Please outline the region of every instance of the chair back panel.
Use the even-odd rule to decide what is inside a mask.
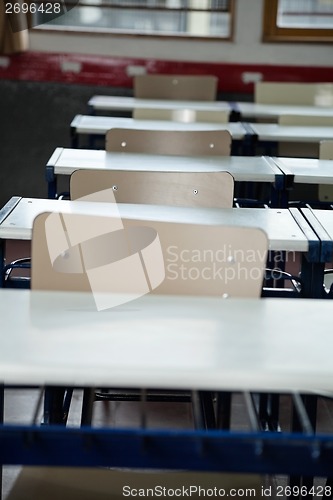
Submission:
[[[117,203],[137,203],[194,207],[227,208],[231,208],[233,204],[234,180],[231,174],[227,172],[168,172],[145,171],[129,171],[77,170],[71,175],[70,186],[71,199],[75,200],[90,195],[93,202],[93,194],[112,187]]]
[[[320,159],[331,160],[333,160],[333,140],[320,141],[319,154]]]
[[[145,130],[118,128],[107,130],[105,151],[158,154],[184,156],[229,156],[231,151],[232,138],[228,130],[183,131]]]
[[[167,75],[159,74],[155,75],[149,74],[147,75],[138,75],[134,76],[133,85],[133,89],[134,97],[146,99],[160,99],[183,100],[216,101],[217,93],[218,78],[210,75]]]
[[[279,120],[279,125],[304,126],[333,126],[333,116],[325,116],[315,115],[311,116],[305,115],[293,115],[290,114],[286,115],[280,115]]]
[[[192,295],[206,295],[226,297],[260,297],[267,254],[268,243],[266,234],[257,228],[172,223],[156,221],[143,222],[142,220],[128,219],[123,220],[123,230],[107,232],[114,222],[113,218],[72,214],[54,214],[44,213],[36,217],[33,227],[32,250],[32,290],[68,290],[101,292],[131,294],[138,291],[136,279],[140,281],[139,291],[141,295],[148,292],[167,294]],[[68,245],[68,249],[60,253],[56,260],[57,266],[52,265],[47,238],[46,224],[52,220],[59,232],[58,236],[69,242],[73,240],[72,232],[78,227],[85,228],[80,242],[76,241],[76,245]],[[160,259],[156,259],[156,254],[152,253],[147,240],[140,248],[142,231],[147,235],[153,234],[155,248],[159,250]],[[101,235],[94,238],[89,238],[97,226],[102,230]],[[58,225],[57,216],[62,217],[62,224]],[[48,219],[51,214],[55,219]]]
[[[333,160],[333,140],[326,140],[320,142],[319,151],[319,158],[326,160]],[[318,188],[319,198],[320,201],[329,202],[333,202],[333,186],[324,184],[320,184]],[[333,174],[333,167],[332,172]]]
[[[255,102],[265,104],[276,104],[322,106],[333,106],[333,84],[329,83],[280,82],[256,82],[254,96]]]
[[[228,123],[229,119],[229,110],[203,110],[181,109],[167,109],[145,108],[135,108],[133,112],[133,119],[162,120],[179,122],[184,123],[200,122],[211,123]]]

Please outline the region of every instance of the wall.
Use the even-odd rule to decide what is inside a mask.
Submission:
[[[0,77],[8,79],[17,79],[41,81],[54,81],[131,88],[132,82],[131,74],[138,66],[144,68],[147,72],[174,73],[180,72],[195,73],[212,73],[219,77],[219,92],[224,93],[238,93],[251,96],[253,92],[253,83],[256,79],[288,81],[333,81],[333,67],[332,44],[317,44],[261,43],[263,0],[236,0],[235,33],[233,42],[170,40],[163,40],[140,37],[127,38],[104,35],[87,35],[56,33],[46,33],[41,30],[34,30],[30,36],[30,53],[9,58],[0,58]]]
[[[169,60],[241,63],[254,64],[275,64],[305,66],[333,66],[332,45],[324,45],[300,44],[296,45],[286,44],[261,44],[261,31],[263,0],[236,0],[236,13],[235,38],[234,42],[187,41],[183,40],[163,41],[155,39],[153,45],[148,38],[134,38],[103,36],[90,36],[56,35],[52,36],[34,33],[31,39],[31,50],[54,52],[59,52],[117,57],[141,58]]]

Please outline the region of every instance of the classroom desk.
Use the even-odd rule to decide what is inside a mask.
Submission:
[[[115,96],[95,95],[89,99],[88,104],[92,112],[101,111],[108,111],[127,112],[132,113],[134,109],[153,109],[176,110],[194,110],[207,111],[226,110],[232,112],[233,109],[227,101],[204,101],[160,99],[146,99],[123,96]]]
[[[303,215],[321,240],[321,261],[324,263],[328,263],[333,261],[333,210],[326,210],[307,208],[302,208],[301,211]],[[324,269],[324,265],[323,263],[322,269]]]
[[[269,183],[272,187],[272,193],[277,200],[284,187],[284,176],[281,171],[269,157],[230,156],[226,157],[212,156],[198,157],[128,153],[107,152],[103,150],[91,150],[56,148],[46,166],[46,179],[48,183],[48,198],[55,198],[57,191],[57,175],[71,175],[76,169],[119,170],[129,170],[206,172],[227,171],[233,175],[235,181],[257,183]]]
[[[267,234],[269,242],[269,250],[273,252],[301,252],[303,256],[302,263],[302,273],[304,277],[304,297],[313,297],[312,268],[319,259],[320,251],[320,241],[297,210],[277,209],[240,208],[222,209],[196,208],[136,204],[117,204],[122,219],[131,218],[146,221],[163,221],[200,224],[217,224],[256,227],[260,228]],[[26,240],[31,240],[33,220],[40,212],[63,212],[88,213],[98,215],[107,215],[110,211],[110,204],[61,200],[25,198],[13,197],[0,213],[0,262],[4,262],[5,254],[5,243],[7,239]]]
[[[236,115],[238,113],[240,120],[249,119],[263,120],[278,121],[279,117],[287,114],[307,116],[333,116],[333,107],[321,106],[317,106],[272,104],[266,104],[250,102],[232,102],[230,103]]]
[[[301,208],[300,212],[307,224],[317,236],[320,242],[320,252],[319,259],[313,270],[313,276],[316,276],[316,280],[318,283],[324,283],[324,273],[327,263],[333,263],[333,210],[327,210],[307,208]],[[318,289],[318,297],[320,297],[320,289]],[[323,290],[321,290],[322,296],[325,295]]]
[[[9,334],[0,336],[0,383],[7,385],[46,385],[155,388],[219,391],[262,392],[291,393],[299,411],[304,432],[263,432],[254,419],[249,431],[197,430],[169,430],[161,428],[73,428],[63,426],[11,425],[0,426],[0,464],[84,465],[135,468],[204,470],[328,476],[332,473],[333,434],[314,434],[298,394],[333,394],[333,380],[331,318],[330,301],[230,299],[149,295],[102,313],[95,310],[90,294],[63,292],[34,292],[23,290],[0,290],[0,311],[3,332]],[[281,318],[288,318],[288,328],[281,329]],[[248,408],[254,409],[248,396]]]
[[[254,133],[258,135],[258,141],[295,142],[316,143],[322,140],[333,140],[333,127],[327,126],[300,126],[296,125],[294,126],[274,124],[268,124],[264,123],[262,124],[252,123],[251,126]]]
[[[273,157],[272,159],[285,176],[285,185],[290,189],[296,184],[318,184],[333,185],[333,161],[331,160],[283,157]],[[288,190],[286,190],[286,194],[288,194]]]
[[[319,146],[320,141],[333,139],[333,127],[327,126],[313,126],[285,125],[266,123],[249,123],[248,125],[251,129],[253,134],[257,137],[257,143],[265,143],[268,147],[267,154],[271,155],[275,154],[276,145],[280,142],[310,144],[318,144]]]
[[[185,123],[166,120],[143,120],[128,118],[104,116],[76,115],[70,125],[71,129],[72,147],[78,147],[79,135],[100,136],[104,136],[109,129],[114,128],[127,128],[144,130],[148,129],[157,130],[178,130],[182,131],[189,130],[228,130],[232,137],[233,141],[241,141],[243,148],[249,149],[249,154],[253,152],[253,147],[252,141],[256,138],[252,130],[247,123],[242,124],[241,122],[229,123],[211,123],[197,122]]]
[[[321,106],[282,105],[272,104],[265,104],[250,102],[243,102],[239,101],[235,102],[219,101],[210,102],[192,101],[182,101],[147,99],[141,99],[132,97],[116,96],[95,95],[88,101],[88,105],[93,112],[103,112],[108,111],[127,112],[132,113],[134,109],[142,108],[157,109],[182,109],[203,110],[207,111],[220,109],[230,111],[230,119],[233,121],[245,119],[247,120],[251,118],[276,121],[282,115],[289,114],[309,116],[333,116],[333,107]]]

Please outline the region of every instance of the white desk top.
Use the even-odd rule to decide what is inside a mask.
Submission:
[[[88,101],[88,105],[96,110],[107,111],[132,111],[135,109],[143,108],[156,109],[170,109],[168,110],[183,109],[211,111],[210,110],[216,111],[217,109],[222,110],[231,110],[229,103],[222,101],[191,101],[161,99],[146,99],[122,96],[115,96],[95,95]]]
[[[141,99],[132,97],[118,96],[95,95],[87,102],[93,109],[101,111],[127,111],[131,112],[135,109],[143,108],[158,109],[173,109],[212,110],[220,109],[229,111],[234,107],[241,112],[242,116],[246,118],[250,117],[276,120],[281,115],[288,114],[292,114],[308,116],[333,116],[333,107],[321,106],[312,106],[264,104],[249,102],[239,102],[231,103],[224,101],[216,101],[212,102],[206,101],[181,101],[154,99]]]
[[[57,148],[48,162],[48,166],[53,166],[55,175],[69,175],[78,169],[101,169],[164,171],[175,171],[206,172],[227,171],[231,173],[236,181],[270,182],[274,182],[277,173],[282,174],[267,157],[259,157],[239,156],[223,157],[217,156],[193,157],[181,156],[123,153],[108,152],[101,150],[65,149],[61,148]]]
[[[147,221],[151,220],[202,224],[217,224],[256,227],[260,228],[267,234],[269,241],[270,250],[285,250],[307,252],[309,248],[308,240],[294,219],[288,209],[275,209],[239,208],[224,209],[194,208],[135,204],[118,204],[119,214],[124,219],[129,218]],[[31,239],[33,219],[40,213],[51,211],[57,212],[86,213],[98,215],[108,215],[110,211],[110,203],[98,203],[60,200],[44,199],[22,198],[16,207],[0,225],[0,239]]]
[[[245,129],[240,122],[226,123],[211,123],[197,122],[185,123],[166,120],[143,120],[128,118],[109,117],[103,116],[76,115],[71,123],[71,127],[75,129],[77,134],[105,134],[110,128],[127,128],[145,130],[179,130],[183,131],[190,130],[228,130],[234,139],[243,139],[246,133]]]
[[[333,107],[321,106],[282,105],[272,104],[265,104],[249,102],[235,102],[234,105],[237,110],[241,112],[242,118],[249,118],[251,117],[259,119],[268,119],[277,120],[282,115],[290,114],[294,115],[313,116],[333,116]]]
[[[94,308],[90,294],[49,292],[32,292],[25,290],[0,290],[1,335],[0,340],[0,381],[6,384],[60,384],[76,386],[146,387],[150,388],[272,391],[329,392],[333,391],[333,366],[332,361],[333,339],[331,331],[332,307],[330,301],[293,299],[217,299],[213,298],[148,295],[118,307],[98,312]],[[288,328],[282,328],[283,317],[288,319]]]
[[[302,158],[279,157],[277,158],[273,158],[279,168],[286,174],[290,174],[294,175],[294,183],[327,184],[333,184],[333,160],[325,160]]]
[[[327,126],[295,126],[261,123],[251,123],[252,131],[257,134],[260,141],[273,141],[296,142],[317,143],[322,140],[329,140],[333,139],[333,127]]]
[[[333,242],[333,211],[331,210],[330,210],[311,209],[311,211],[322,226],[328,234],[328,235],[331,239]]]

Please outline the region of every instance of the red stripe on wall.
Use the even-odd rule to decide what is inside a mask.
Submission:
[[[132,88],[132,78],[128,73],[128,68],[132,66],[143,66],[147,73],[182,74],[209,74],[217,76],[219,80],[218,92],[241,93],[248,94],[253,93],[253,83],[250,79],[262,74],[261,79],[267,81],[307,82],[333,82],[333,67],[314,67],[248,64],[212,63],[165,61],[150,59],[143,59],[121,58],[48,53],[30,52],[22,54],[7,56],[0,56],[0,78],[10,80],[43,81]]]

